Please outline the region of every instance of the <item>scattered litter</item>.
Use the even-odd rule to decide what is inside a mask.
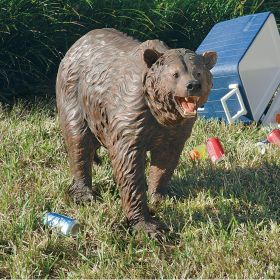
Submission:
[[[60,233],[64,235],[70,235],[74,237],[76,237],[80,229],[80,225],[75,219],[68,217],[67,216],[52,212],[51,212],[44,214],[43,220],[43,224],[47,226],[52,229],[55,229]]]
[[[257,143],[256,144],[257,147],[260,153],[263,155],[265,154],[267,146],[268,143],[269,145],[269,141],[268,140],[264,140],[262,141],[261,141]]]
[[[276,114],[275,118],[275,122],[278,124],[280,124],[280,113],[278,114]]]
[[[225,158],[225,154],[222,145],[220,141],[217,137],[212,137],[207,140],[206,144],[202,144],[198,146],[197,146],[190,152],[190,156],[192,160],[203,160],[209,157],[213,163],[217,163],[224,159]]]
[[[206,148],[211,160],[213,163],[217,163],[225,159],[225,154],[222,145],[220,141],[217,137],[212,137],[208,139],[206,143]]]
[[[272,130],[267,136],[267,140],[272,144],[274,144],[277,145],[280,149],[280,129],[276,129]]]
[[[192,160],[202,160],[206,159],[208,155],[207,154],[206,145],[204,144],[200,144],[202,145],[197,146],[190,151],[190,156]]]

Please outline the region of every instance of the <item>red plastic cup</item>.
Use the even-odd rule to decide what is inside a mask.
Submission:
[[[280,129],[275,129],[271,131],[267,136],[267,140],[271,143],[277,145],[279,148],[280,146]]]
[[[223,148],[219,139],[215,137],[212,137],[208,139],[206,144],[206,148],[210,158],[213,163],[217,163],[224,159],[225,155]]]

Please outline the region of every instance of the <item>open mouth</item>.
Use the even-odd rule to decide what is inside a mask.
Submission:
[[[183,97],[175,96],[175,99],[180,108],[183,113],[183,115],[196,115],[197,111],[198,104],[199,98],[200,97],[192,97],[194,96],[188,97]]]

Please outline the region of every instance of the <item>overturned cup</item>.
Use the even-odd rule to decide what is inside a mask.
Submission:
[[[217,163],[225,159],[225,154],[222,145],[220,141],[217,137],[212,137],[208,139],[206,144],[206,148],[211,160],[213,163]]]

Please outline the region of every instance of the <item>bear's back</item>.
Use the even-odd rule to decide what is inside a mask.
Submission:
[[[58,72],[57,81],[57,94],[58,96],[67,91],[69,95],[69,90],[64,90],[70,88],[70,93],[82,96],[91,92],[95,92],[96,98],[100,98],[111,90],[110,88],[118,81],[126,70],[131,69],[136,70],[135,63],[137,66],[137,56],[130,55],[140,44],[139,42],[124,34],[114,29],[98,29],[89,32],[72,45],[61,62]]]
[[[139,42],[116,30],[112,29],[97,29],[89,32],[75,42],[67,52],[61,63],[64,67],[68,69],[73,68],[82,70],[83,67],[87,66],[91,66],[93,67],[101,63],[111,63],[117,59],[121,56],[126,56],[129,52],[140,44]]]

